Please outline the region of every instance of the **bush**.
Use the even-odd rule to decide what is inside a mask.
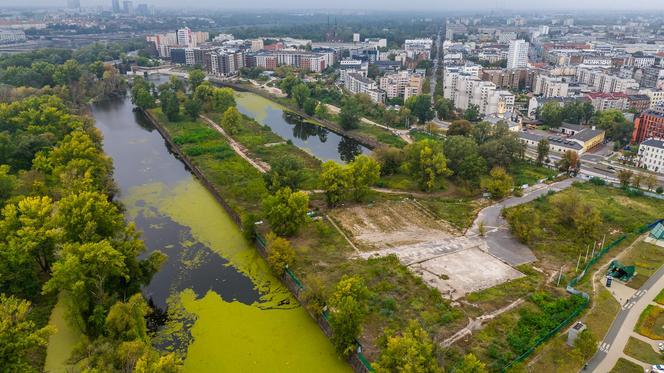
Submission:
[[[658,186],[660,187],[657,187],[656,192],[657,194],[661,194],[664,193],[664,188],[662,186]]]
[[[270,233],[267,238],[268,242],[267,248],[268,262],[273,270],[279,275],[283,274],[287,267],[293,264],[295,257],[295,252],[289,241],[283,238],[279,237],[272,233]]]
[[[606,185],[606,181],[598,177],[593,177],[588,181],[591,183],[597,186],[602,186]]]

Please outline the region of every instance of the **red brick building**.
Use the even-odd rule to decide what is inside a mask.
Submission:
[[[645,111],[638,117],[635,119],[634,128],[631,140],[632,143],[640,143],[649,138],[664,138],[664,108],[658,108]]]

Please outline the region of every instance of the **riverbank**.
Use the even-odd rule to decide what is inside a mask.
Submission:
[[[380,351],[379,342],[385,330],[405,328],[411,319],[425,320],[433,335],[443,337],[454,332],[463,321],[460,311],[452,308],[449,301],[443,299],[438,291],[433,291],[394,257],[373,258],[368,260],[358,258],[355,251],[339,231],[326,219],[308,221],[299,234],[291,239],[296,252],[295,262],[291,269],[297,279],[289,276],[281,278],[303,305],[302,290],[309,284],[318,284],[322,293],[327,294],[344,274],[357,275],[363,278],[370,291],[370,313],[364,325],[364,331],[360,338],[364,352],[370,360],[376,359]],[[241,221],[252,213],[260,214],[258,203],[267,192],[260,188],[244,190],[244,195],[236,194],[228,184],[251,185],[263,182],[260,173],[234,153],[223,140],[221,135],[206,137],[195,143],[178,144],[176,139],[188,131],[197,131],[208,126],[201,120],[169,122],[158,109],[152,109],[149,115],[174,150],[210,188],[233,212],[235,219]],[[322,196],[312,195],[312,205],[325,215]],[[313,314],[323,329],[327,329],[326,324],[319,315]],[[234,168],[225,173],[219,174],[230,164]]]

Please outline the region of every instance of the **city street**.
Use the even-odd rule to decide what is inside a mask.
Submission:
[[[593,358],[589,361],[586,371],[602,373],[610,371],[616,363],[619,358],[623,357],[623,350],[642,312],[654,299],[662,288],[664,288],[664,265],[652,276],[647,281],[623,307],[612,324],[604,339],[599,345],[600,348]]]

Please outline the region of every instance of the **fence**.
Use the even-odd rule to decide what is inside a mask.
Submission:
[[[600,260],[605,254],[618,245],[627,238],[627,235],[623,235],[618,238],[607,245],[592,257],[584,266],[581,272],[567,284],[566,291],[571,294],[584,297],[584,302],[568,317],[544,336],[540,338],[525,352],[503,367],[500,371],[504,372],[515,364],[523,361],[537,348],[556,334],[573,320],[588,306],[590,299],[588,294],[574,288],[584,277],[590,268]],[[639,235],[651,229],[659,223],[664,222],[664,218],[656,221],[636,229],[633,234]]]

